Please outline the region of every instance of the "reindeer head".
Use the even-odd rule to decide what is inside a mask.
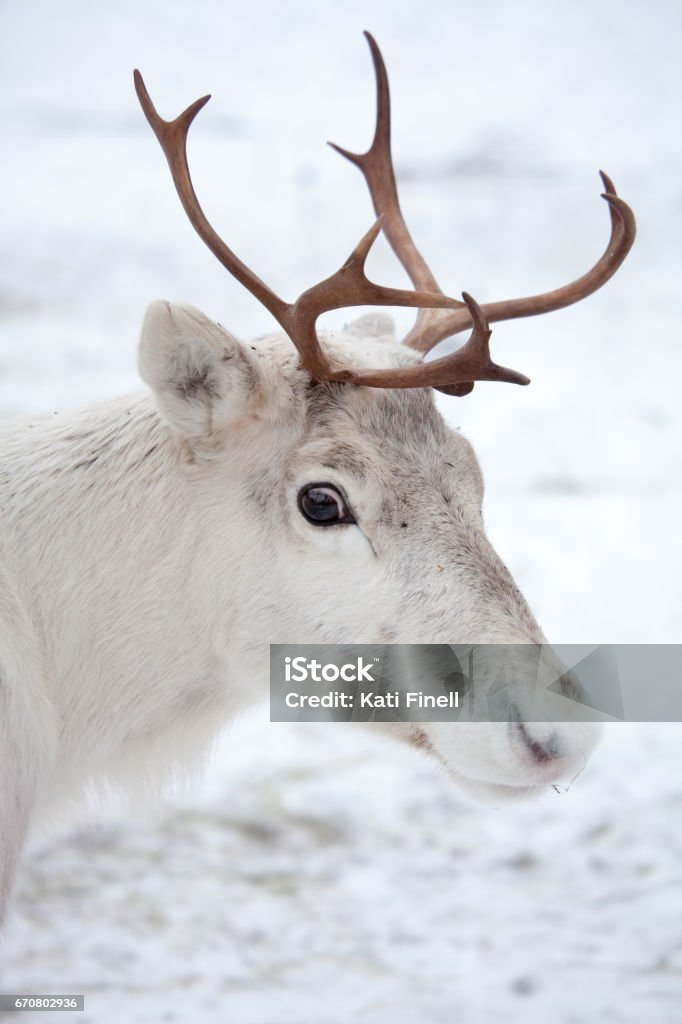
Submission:
[[[253,672],[267,643],[543,643],[542,633],[512,577],[487,540],[482,519],[482,477],[471,445],[438,414],[431,389],[464,396],[481,380],[528,384],[528,378],[491,361],[489,322],[540,314],[571,304],[597,290],[620,266],[635,239],[634,216],[603,173],[611,220],[611,237],[602,258],[581,278],[549,293],[480,305],[466,293],[461,301],[445,296],[412,240],[400,210],[391,158],[389,92],[385,66],[375,41],[367,34],[377,78],[377,123],[372,147],[362,156],[338,150],[363,171],[379,218],[338,272],[304,292],[294,303],[286,303],[237,258],[207,221],[192,186],[186,155],[187,130],[208,97],[198,100],[171,123],[159,118],[138,71],[134,73],[138,98],[167,158],[178,194],[194,228],[223,265],[268,308],[285,332],[245,345],[191,307],[155,302],[147,314],[140,347],[140,372],[155,393],[157,406],[191,462],[197,494],[218,538],[239,529],[216,562],[240,598],[229,629],[244,671]],[[577,723],[526,723],[523,686],[518,685],[510,723],[405,725],[402,736],[436,755],[463,789],[476,796],[519,796],[575,776],[597,740],[595,726]],[[323,311],[361,305],[417,307],[416,325],[399,344],[384,314],[365,316],[335,336],[319,335],[315,322]],[[364,264],[372,243],[382,229],[416,289],[408,291],[376,285],[365,276]],[[471,328],[467,342],[451,355],[424,363],[424,357],[439,341]],[[577,684],[566,676],[567,693]]]

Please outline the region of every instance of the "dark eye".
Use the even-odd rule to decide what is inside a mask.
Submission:
[[[338,524],[354,524],[355,520],[347,505],[344,497],[335,486],[327,483],[306,484],[299,492],[298,499],[299,510],[308,521],[317,526],[328,526]]]

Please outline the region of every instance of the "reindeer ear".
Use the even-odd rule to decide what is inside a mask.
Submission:
[[[249,346],[241,344],[224,329],[192,306],[156,301],[149,306],[143,324],[139,348],[138,365],[141,376],[153,391],[159,411],[180,438],[191,442],[214,435],[247,412],[260,378],[258,360]]]
[[[362,315],[349,323],[344,328],[345,332],[361,339],[370,338],[384,339],[392,342],[396,341],[396,327],[395,322],[391,316],[382,312],[371,312]]]

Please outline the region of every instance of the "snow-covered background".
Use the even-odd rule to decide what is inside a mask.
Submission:
[[[600,254],[609,226],[596,169],[604,166],[638,215],[639,238],[622,271],[593,299],[544,319],[496,326],[493,354],[533,377],[528,389],[481,384],[465,401],[443,400],[443,410],[475,443],[486,475],[488,531],[555,642],[673,642],[682,640],[679,523],[682,519],[680,254],[682,157],[680,134],[682,11],[677,0],[543,0],[287,2],[6,0],[0,4],[0,128],[4,142],[0,176],[0,414],[50,411],[135,389],[135,338],[147,302],[157,297],[189,300],[244,337],[270,328],[267,314],[223,272],[186,224],[159,148],[137,106],[130,73],[138,65],[162,114],[174,115],[205,91],[215,95],[191,132],[191,165],[206,211],[237,252],[283,295],[290,298],[339,265],[373,218],[359,173],[322,145],[327,138],[360,150],[370,140],[374,82],[362,28],[372,29],[385,52],[394,95],[394,148],[406,217],[445,289],[484,301],[551,287],[580,273]],[[0,990],[22,992],[85,992],[87,1012],[55,1018],[98,1022],[201,1021],[242,1024],[476,1024],[605,1021],[668,1024],[682,1020],[682,725],[612,726],[598,754],[569,793],[499,810],[464,807],[435,768],[411,753],[344,725],[272,726],[263,707],[229,729],[205,778],[155,817],[118,811],[96,830],[75,825],[40,843],[25,865],[0,957]],[[386,247],[378,246],[369,270],[377,280],[402,285],[403,276]]]

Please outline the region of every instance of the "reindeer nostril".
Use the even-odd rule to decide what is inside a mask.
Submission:
[[[525,746],[538,764],[545,764],[562,756],[559,739],[556,733],[550,733],[541,739],[533,736],[524,722],[516,717],[515,726]]]

